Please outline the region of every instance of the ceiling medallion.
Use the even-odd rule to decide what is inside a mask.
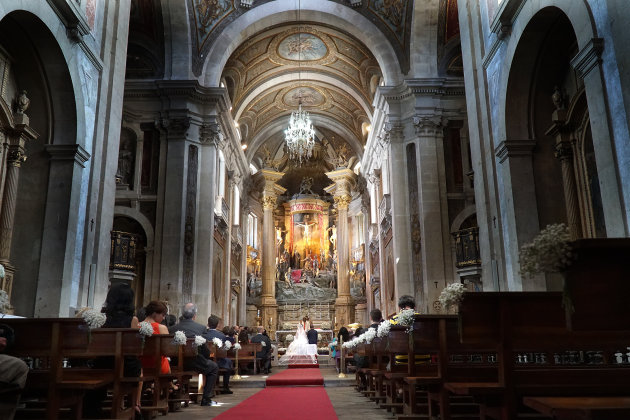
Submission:
[[[302,162],[311,158],[314,145],[315,132],[307,111],[302,110],[302,100],[301,91],[298,95],[298,110],[292,112],[288,127],[285,131],[285,140],[289,153],[289,157],[295,161],[301,166]],[[296,46],[294,46],[298,53],[298,76],[301,83],[301,73],[300,68],[302,44],[301,35],[298,27],[298,37]],[[300,1],[298,4],[298,23],[300,20]]]

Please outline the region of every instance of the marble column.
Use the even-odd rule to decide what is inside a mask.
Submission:
[[[275,263],[276,249],[274,218],[273,212],[277,204],[277,196],[287,190],[275,183],[281,179],[284,173],[268,169],[261,169],[261,173],[265,181],[262,200],[263,212],[262,276],[262,294],[261,298],[262,316],[262,324],[267,330],[270,337],[273,337],[276,329],[277,319],[277,305],[275,297],[275,289],[276,267]]]
[[[338,325],[341,326],[354,322],[354,303],[350,294],[349,271],[349,259],[350,255],[348,223],[348,209],[351,199],[351,188],[354,182],[355,174],[349,169],[345,168],[326,173],[326,175],[335,183],[325,188],[325,191],[333,195],[337,212],[337,281],[338,295],[335,304],[335,314]]]

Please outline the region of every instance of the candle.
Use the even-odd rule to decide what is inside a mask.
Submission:
[[[258,308],[257,313],[257,317],[260,317],[260,311]]]

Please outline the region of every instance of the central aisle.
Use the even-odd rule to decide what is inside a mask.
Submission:
[[[261,391],[248,398],[238,405],[217,416],[216,419],[223,420],[249,419],[254,418],[261,420],[292,420],[296,419],[305,420],[334,420],[338,419],[331,402],[323,386],[323,377],[319,369],[308,368],[300,369],[293,368],[282,371],[267,378],[267,387]]]

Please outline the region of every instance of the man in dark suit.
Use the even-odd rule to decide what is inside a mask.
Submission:
[[[202,336],[209,342],[212,342],[213,338],[219,338],[225,346],[228,337],[220,331],[216,329],[220,320],[216,315],[211,315],[208,319],[208,330],[206,330]],[[229,394],[234,393],[229,388],[229,381],[230,377],[234,372],[232,359],[226,358],[216,358],[217,364],[220,369],[225,369],[225,373],[223,375],[223,388],[222,393]]]
[[[382,313],[380,309],[374,309],[370,311],[370,316],[372,323],[369,328],[371,328],[378,329],[378,328],[380,324],[383,320],[382,315]]]
[[[256,353],[256,357],[261,359],[262,366],[261,369],[264,374],[269,374],[271,369],[271,341],[265,331],[264,327],[258,326],[257,328],[258,334],[253,337],[249,342],[256,343],[262,343],[262,350]]]
[[[314,327],[312,323],[310,323],[310,328],[307,334],[308,343],[311,344],[317,344],[318,334],[317,330]]]
[[[199,347],[198,354],[192,365],[183,367],[188,370],[194,370],[205,375],[205,383],[201,406],[214,406],[219,405],[211,399],[214,395],[214,388],[218,374],[218,367],[216,363],[210,359],[210,353],[209,349],[205,344]],[[197,311],[196,305],[192,303],[188,303],[184,305],[179,323],[169,327],[169,333],[173,334],[177,331],[182,331],[189,338],[193,338],[197,335],[202,336],[205,331],[205,327],[201,324],[195,322]]]

